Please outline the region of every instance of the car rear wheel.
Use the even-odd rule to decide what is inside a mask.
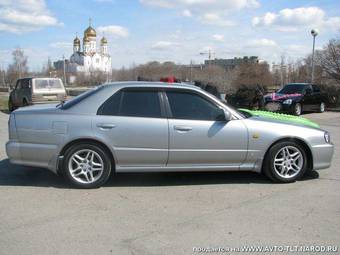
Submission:
[[[29,105],[26,99],[24,99],[23,102],[23,107],[28,106]]]
[[[103,185],[108,179],[110,175],[111,171],[111,161],[105,150],[101,147],[94,144],[87,144],[77,144],[72,146],[67,150],[65,154],[65,158],[63,166],[63,173],[66,179],[73,185],[79,188],[97,188]]]
[[[325,103],[323,102],[321,102],[319,108],[318,112],[321,113],[323,113],[325,110]]]
[[[302,107],[300,103],[296,103],[293,110],[295,111],[293,111],[294,115],[299,116],[301,115],[302,111]]]
[[[307,167],[307,156],[304,148],[295,142],[280,142],[271,147],[265,159],[264,166],[264,171],[265,175],[275,182],[287,183],[296,181],[303,176],[306,171]]]

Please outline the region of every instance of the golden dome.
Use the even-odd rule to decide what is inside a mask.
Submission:
[[[102,43],[100,44],[107,44],[108,43],[106,38],[103,36],[100,42]]]
[[[89,38],[86,36],[84,36],[83,41],[84,43],[89,42],[90,42]]]
[[[80,40],[76,35],[76,37],[73,42],[75,46],[76,45],[80,45]]]
[[[90,26],[84,31],[84,37],[96,37],[96,33],[95,29]]]

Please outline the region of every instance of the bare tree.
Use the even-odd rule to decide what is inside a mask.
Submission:
[[[24,51],[22,49],[18,48],[12,52],[13,59],[13,63],[8,66],[7,75],[7,82],[10,84],[14,84],[17,79],[27,75],[28,71],[27,60],[27,56],[24,55]]]
[[[253,87],[257,86],[266,87],[271,86],[273,83],[273,77],[269,70],[269,68],[268,64],[243,64],[238,67],[239,73],[237,77],[233,83],[233,86],[238,87]]]
[[[340,85],[340,39],[333,39],[326,45],[322,51],[317,53],[316,60],[318,65],[321,66],[322,70],[327,77],[328,78],[333,81]]]

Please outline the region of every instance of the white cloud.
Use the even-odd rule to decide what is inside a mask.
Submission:
[[[251,8],[260,6],[258,0],[140,0],[141,3],[146,5],[167,8],[176,8],[197,9],[201,8],[210,9],[215,9],[213,10],[221,9],[225,10],[234,9]]]
[[[170,50],[178,47],[179,45],[180,47],[179,43],[168,41],[159,41],[155,43],[151,46],[151,49],[156,50]]]
[[[212,37],[214,38],[212,39],[219,42],[223,42],[224,40],[224,35],[219,34],[214,34]]]
[[[55,43],[50,43],[49,46],[53,48],[63,49],[66,48],[72,48],[73,44],[70,42],[53,42]]]
[[[192,17],[192,14],[190,10],[186,9],[187,10],[183,10],[182,15],[185,17]]]
[[[222,26],[229,26],[234,24],[225,17],[232,11],[239,10],[246,8],[255,8],[259,6],[258,0],[139,0],[141,4],[157,7],[164,8],[170,8],[178,10],[183,16],[188,17],[197,17],[202,23],[211,25]]]
[[[129,36],[129,33],[127,29],[121,26],[113,25],[109,25],[107,26],[101,26],[97,28],[97,31],[100,33],[105,34],[105,36],[114,37],[122,37],[124,38]]]
[[[274,41],[269,39],[263,38],[261,39],[255,39],[248,42],[247,46],[250,47],[262,48],[274,47],[278,47],[278,44]]]
[[[205,13],[201,18],[202,23],[212,25],[225,27],[229,26],[233,26],[234,24],[235,23],[229,20],[225,19],[222,17],[217,13]]]
[[[57,26],[63,24],[56,19],[49,11],[44,0],[0,0],[0,31],[4,31],[18,34],[38,30],[44,27],[51,26]]]
[[[300,8],[290,9],[286,8],[281,10],[277,13],[268,12],[264,15],[259,17],[254,17],[252,20],[252,24],[255,26],[273,27],[280,31],[298,31],[302,27],[316,27],[336,30],[340,28],[340,17],[327,17],[325,11],[317,7],[302,7]]]

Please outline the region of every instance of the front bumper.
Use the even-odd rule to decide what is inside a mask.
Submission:
[[[312,146],[313,164],[313,169],[316,170],[328,168],[331,166],[331,162],[334,152],[334,145],[332,144],[323,144],[319,145],[316,145]]]
[[[290,104],[284,104],[281,102],[270,101],[265,103],[264,108],[269,111],[276,112],[284,112],[289,113],[293,111],[294,109],[294,103]]]

